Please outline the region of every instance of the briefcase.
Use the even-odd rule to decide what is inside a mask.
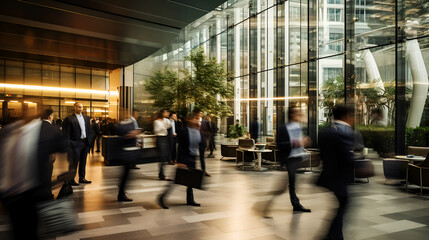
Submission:
[[[203,190],[203,183],[204,171],[198,169],[188,168],[182,168],[178,167],[176,171],[176,174],[174,182],[178,184],[186,186]]]

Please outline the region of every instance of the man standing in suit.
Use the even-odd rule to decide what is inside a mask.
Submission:
[[[339,206],[337,213],[332,222],[326,239],[344,239],[342,231],[343,218],[348,202],[348,194],[347,187],[353,180],[353,154],[352,152],[354,144],[354,131],[352,127],[354,124],[354,116],[352,108],[344,106],[336,106],[333,110],[334,119],[335,119],[333,126],[320,133],[319,138],[320,156],[323,162],[323,169],[317,183],[319,185],[325,187],[333,192],[338,200]]]
[[[83,108],[82,103],[76,102],[74,105],[74,114],[66,118],[63,123],[63,133],[66,138],[70,141],[70,148],[68,153],[69,165],[69,170],[76,171],[79,164],[79,183],[84,183],[88,184],[92,182],[85,178],[86,165],[87,155],[92,142],[92,138],[90,122],[89,117],[82,114]],[[80,185],[73,180],[71,184],[74,186]]]
[[[280,150],[280,157],[281,163],[286,165],[288,172],[288,181],[281,180],[281,188],[275,192],[273,199],[267,204],[264,214],[267,214],[274,197],[279,195],[286,191],[287,187],[287,182],[289,182],[289,193],[294,212],[311,212],[311,210],[306,208],[301,205],[295,191],[296,170],[304,155],[303,147],[309,145],[310,141],[309,137],[303,137],[300,122],[302,121],[303,115],[300,109],[296,108],[289,108],[288,113],[289,123],[285,124],[278,128],[276,141],[278,149]]]

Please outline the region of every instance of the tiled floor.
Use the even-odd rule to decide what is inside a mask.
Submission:
[[[272,218],[262,218],[261,209],[270,198],[274,185],[286,172],[275,171],[257,172],[236,170],[234,162],[220,161],[219,150],[215,158],[207,159],[207,169],[212,176],[207,179],[205,191],[195,190],[195,199],[202,207],[185,206],[185,187],[181,186],[176,187],[166,202],[170,209],[161,209],[156,203],[156,198],[169,182],[157,180],[157,164],[139,165],[141,169],[132,171],[128,194],[135,201],[128,203],[116,202],[117,185],[121,167],[109,167],[103,165],[100,154],[90,155],[87,170],[87,178],[94,183],[76,187],[73,195],[76,206],[76,217],[81,228],[78,232],[56,238],[59,239],[83,239],[100,240],[104,239],[195,240],[218,240],[239,239],[266,240],[289,239],[321,239],[336,207],[336,202],[332,193],[313,185],[319,174],[298,174],[297,192],[304,206],[312,209],[312,213],[301,213],[293,214],[287,193],[276,199],[271,212]],[[344,228],[345,239],[426,239],[429,234],[429,196],[421,196],[405,192],[400,185],[385,185],[380,161],[374,161],[377,174],[368,184],[356,184],[349,187],[352,198]],[[9,239],[9,226],[3,212],[0,218],[0,239]],[[175,167],[168,165],[167,170],[169,176],[173,177]],[[64,164],[57,160],[56,171],[60,172]]]

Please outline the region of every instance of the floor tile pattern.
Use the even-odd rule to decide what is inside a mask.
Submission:
[[[236,169],[234,161],[220,161],[220,149],[214,158],[206,159],[208,172],[212,175],[207,179],[205,191],[195,190],[195,200],[203,205],[199,207],[186,206],[186,188],[178,185],[165,202],[171,209],[161,209],[156,202],[156,198],[170,182],[157,180],[158,168],[157,163],[139,165],[140,169],[132,171],[127,193],[135,201],[124,203],[116,201],[119,177],[121,170],[121,166],[103,166],[103,159],[98,153],[89,155],[87,170],[87,179],[92,180],[92,184],[76,186],[73,196],[76,207],[76,217],[81,230],[56,238],[60,240],[73,240],[77,239],[94,240],[120,239],[125,240],[143,239],[154,240],[241,240],[322,239],[337,206],[334,196],[325,189],[315,186],[318,173],[297,175],[297,193],[303,205],[312,209],[311,213],[293,213],[288,194],[283,194],[275,200],[270,214],[271,218],[263,218],[262,209],[270,198],[276,183],[288,172],[272,170],[261,172],[248,170],[244,171]],[[373,159],[377,175],[368,182],[350,185],[351,202],[345,221],[344,231],[345,239],[359,240],[364,239],[426,239],[429,234],[429,196],[404,192],[404,185],[386,184],[382,171],[382,160]],[[0,210],[0,239],[10,239],[10,228],[5,212]],[[63,161],[57,160],[54,173],[58,173],[66,167]],[[169,177],[174,177],[175,166],[168,165],[166,169]]]

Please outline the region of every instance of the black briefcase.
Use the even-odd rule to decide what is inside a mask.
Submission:
[[[204,171],[198,169],[186,168],[182,168],[178,167],[176,171],[176,174],[174,182],[178,184],[186,186],[203,190],[203,183]]]

